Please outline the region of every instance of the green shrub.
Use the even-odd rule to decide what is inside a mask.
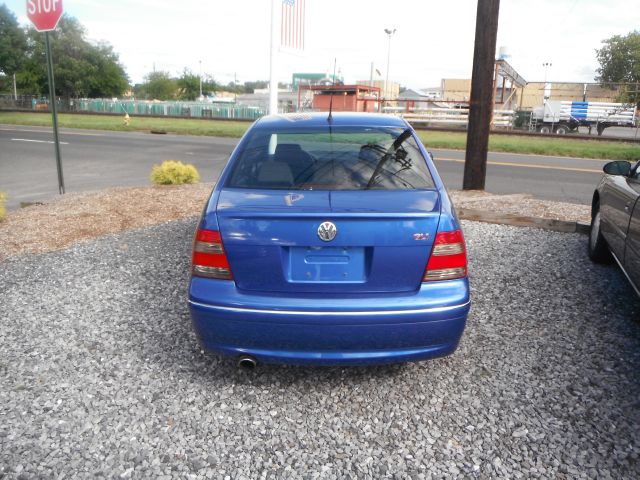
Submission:
[[[6,214],[5,203],[6,199],[6,195],[4,193],[0,192],[0,220],[1,222],[4,218]]]
[[[168,160],[159,165],[154,165],[151,174],[151,181],[157,185],[176,185],[197,183],[200,177],[196,168],[191,164],[185,164],[180,161]]]

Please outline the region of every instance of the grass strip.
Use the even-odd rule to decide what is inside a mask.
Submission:
[[[59,126],[69,128],[105,130],[114,131],[139,131],[143,132],[158,131],[186,135],[212,136],[240,138],[252,123],[246,122],[222,121],[210,120],[143,117],[131,117],[129,126],[125,125],[123,116],[59,114],[58,118]],[[42,126],[51,127],[52,123],[51,115],[36,113],[10,112],[0,112],[0,123],[30,126]]]
[[[252,125],[248,122],[212,120],[137,117],[132,117],[128,126],[124,125],[123,116],[59,114],[59,125],[68,128],[91,129],[118,131],[165,131],[169,133],[188,135],[197,135],[238,138]],[[640,145],[631,143],[596,141],[566,137],[558,138],[541,138],[513,135],[491,135],[489,149],[493,152],[499,152],[602,159],[610,159],[634,161],[640,159]],[[466,149],[466,132],[454,132],[420,131],[418,134],[428,149]],[[0,123],[19,125],[51,127],[51,116],[46,114],[18,112],[0,112]]]
[[[513,135],[491,135],[488,149],[493,152],[499,152],[585,158],[635,161],[640,159],[640,145],[629,143],[599,141],[569,138],[565,137],[559,138],[534,137]],[[418,134],[425,145],[429,149],[458,149],[462,150],[466,148],[466,132],[455,133],[451,132],[419,131]]]

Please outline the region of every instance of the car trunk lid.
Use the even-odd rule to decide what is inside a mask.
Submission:
[[[397,293],[418,290],[438,227],[440,206],[438,193],[434,190],[394,191],[302,191],[223,189],[217,207],[218,223],[235,282],[240,289],[259,292],[302,293]],[[336,237],[326,242],[320,238],[319,229],[324,222],[331,222],[336,228]]]

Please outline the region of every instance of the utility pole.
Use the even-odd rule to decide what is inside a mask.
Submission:
[[[469,117],[463,185],[463,190],[484,190],[485,186],[487,157],[490,128],[493,106],[493,82],[495,63],[496,42],[499,13],[499,0],[478,0],[474,54],[469,111]]]

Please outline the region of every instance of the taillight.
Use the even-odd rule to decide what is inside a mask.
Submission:
[[[193,275],[202,277],[228,280],[233,278],[231,271],[224,249],[219,231],[205,230],[198,230],[195,237],[193,250],[192,263],[192,271]]]
[[[423,277],[423,282],[457,279],[467,276],[467,259],[464,239],[461,230],[457,230],[450,232],[438,232],[436,236],[429,261]]]

